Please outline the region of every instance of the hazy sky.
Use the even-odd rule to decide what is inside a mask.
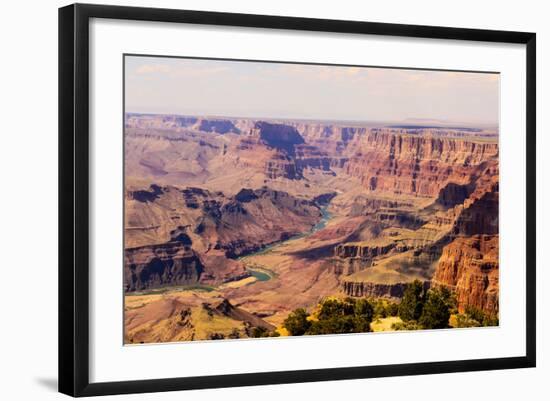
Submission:
[[[126,56],[126,112],[222,116],[381,121],[402,121],[412,119],[424,119],[468,123],[498,123],[499,99],[499,74],[428,71],[357,67],[319,66],[290,64]]]

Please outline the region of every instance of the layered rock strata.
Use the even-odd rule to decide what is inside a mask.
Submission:
[[[470,237],[459,237],[444,248],[432,281],[433,285],[443,285],[451,289],[456,293],[459,312],[464,312],[469,305],[493,315],[499,314],[499,263],[498,259],[499,235],[485,235],[481,234]]]
[[[498,144],[490,143],[474,142],[462,139],[439,138],[409,135],[381,134],[371,132],[357,144],[357,151],[349,160],[345,168],[347,173],[360,179],[364,187],[371,191],[385,192],[430,197],[436,197],[441,189],[450,182],[460,185],[468,184],[473,167],[489,159],[498,157]]]
[[[348,296],[374,298],[383,298],[398,299],[402,298],[406,287],[407,283],[398,283],[390,284],[367,282],[357,282],[343,281],[343,290]],[[428,280],[423,283],[425,289],[429,289],[431,284]]]
[[[313,201],[293,197],[287,193],[266,188],[254,189],[243,188],[233,196],[194,187],[182,189],[171,187],[162,187],[153,184],[147,189],[127,190],[125,270],[125,281],[126,291],[138,291],[170,285],[180,285],[197,283],[210,284],[240,279],[247,276],[244,266],[234,258],[311,229],[321,217],[320,207]],[[152,238],[156,239],[157,244],[148,244]]]
[[[138,291],[170,285],[185,285],[199,282],[204,271],[204,266],[197,254],[189,247],[180,242],[171,242],[160,245],[146,246],[126,249],[125,254],[125,267],[124,272],[125,292]]]

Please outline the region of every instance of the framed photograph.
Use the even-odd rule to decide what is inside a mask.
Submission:
[[[535,363],[535,34],[531,33],[271,16],[77,4],[59,9],[59,391],[74,396],[84,396],[533,367]]]

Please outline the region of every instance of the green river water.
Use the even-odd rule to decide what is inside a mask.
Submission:
[[[323,207],[320,209],[322,216],[318,223],[308,231],[291,237],[285,240],[273,243],[257,251],[238,258],[238,260],[245,260],[250,257],[265,254],[282,245],[290,241],[309,236],[325,228],[328,221],[332,218],[332,214],[328,211],[328,207]],[[274,277],[274,273],[264,268],[255,268],[251,266],[247,266],[247,270],[259,281],[267,281]]]

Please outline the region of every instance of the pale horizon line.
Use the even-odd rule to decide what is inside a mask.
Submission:
[[[456,126],[460,125],[464,128],[480,128],[480,126],[492,128],[499,128],[499,122],[478,121],[474,122],[447,120],[424,118],[410,118],[398,120],[352,119],[341,119],[294,117],[278,117],[256,116],[240,116],[234,115],[181,113],[159,112],[125,111],[125,116],[128,114],[169,116],[186,117],[222,119],[226,119],[230,120],[234,119],[263,120],[303,121],[326,122],[359,123],[385,123],[419,125],[425,125],[434,124],[429,127],[438,128],[463,128]],[[448,126],[437,126],[437,124],[443,124]]]

